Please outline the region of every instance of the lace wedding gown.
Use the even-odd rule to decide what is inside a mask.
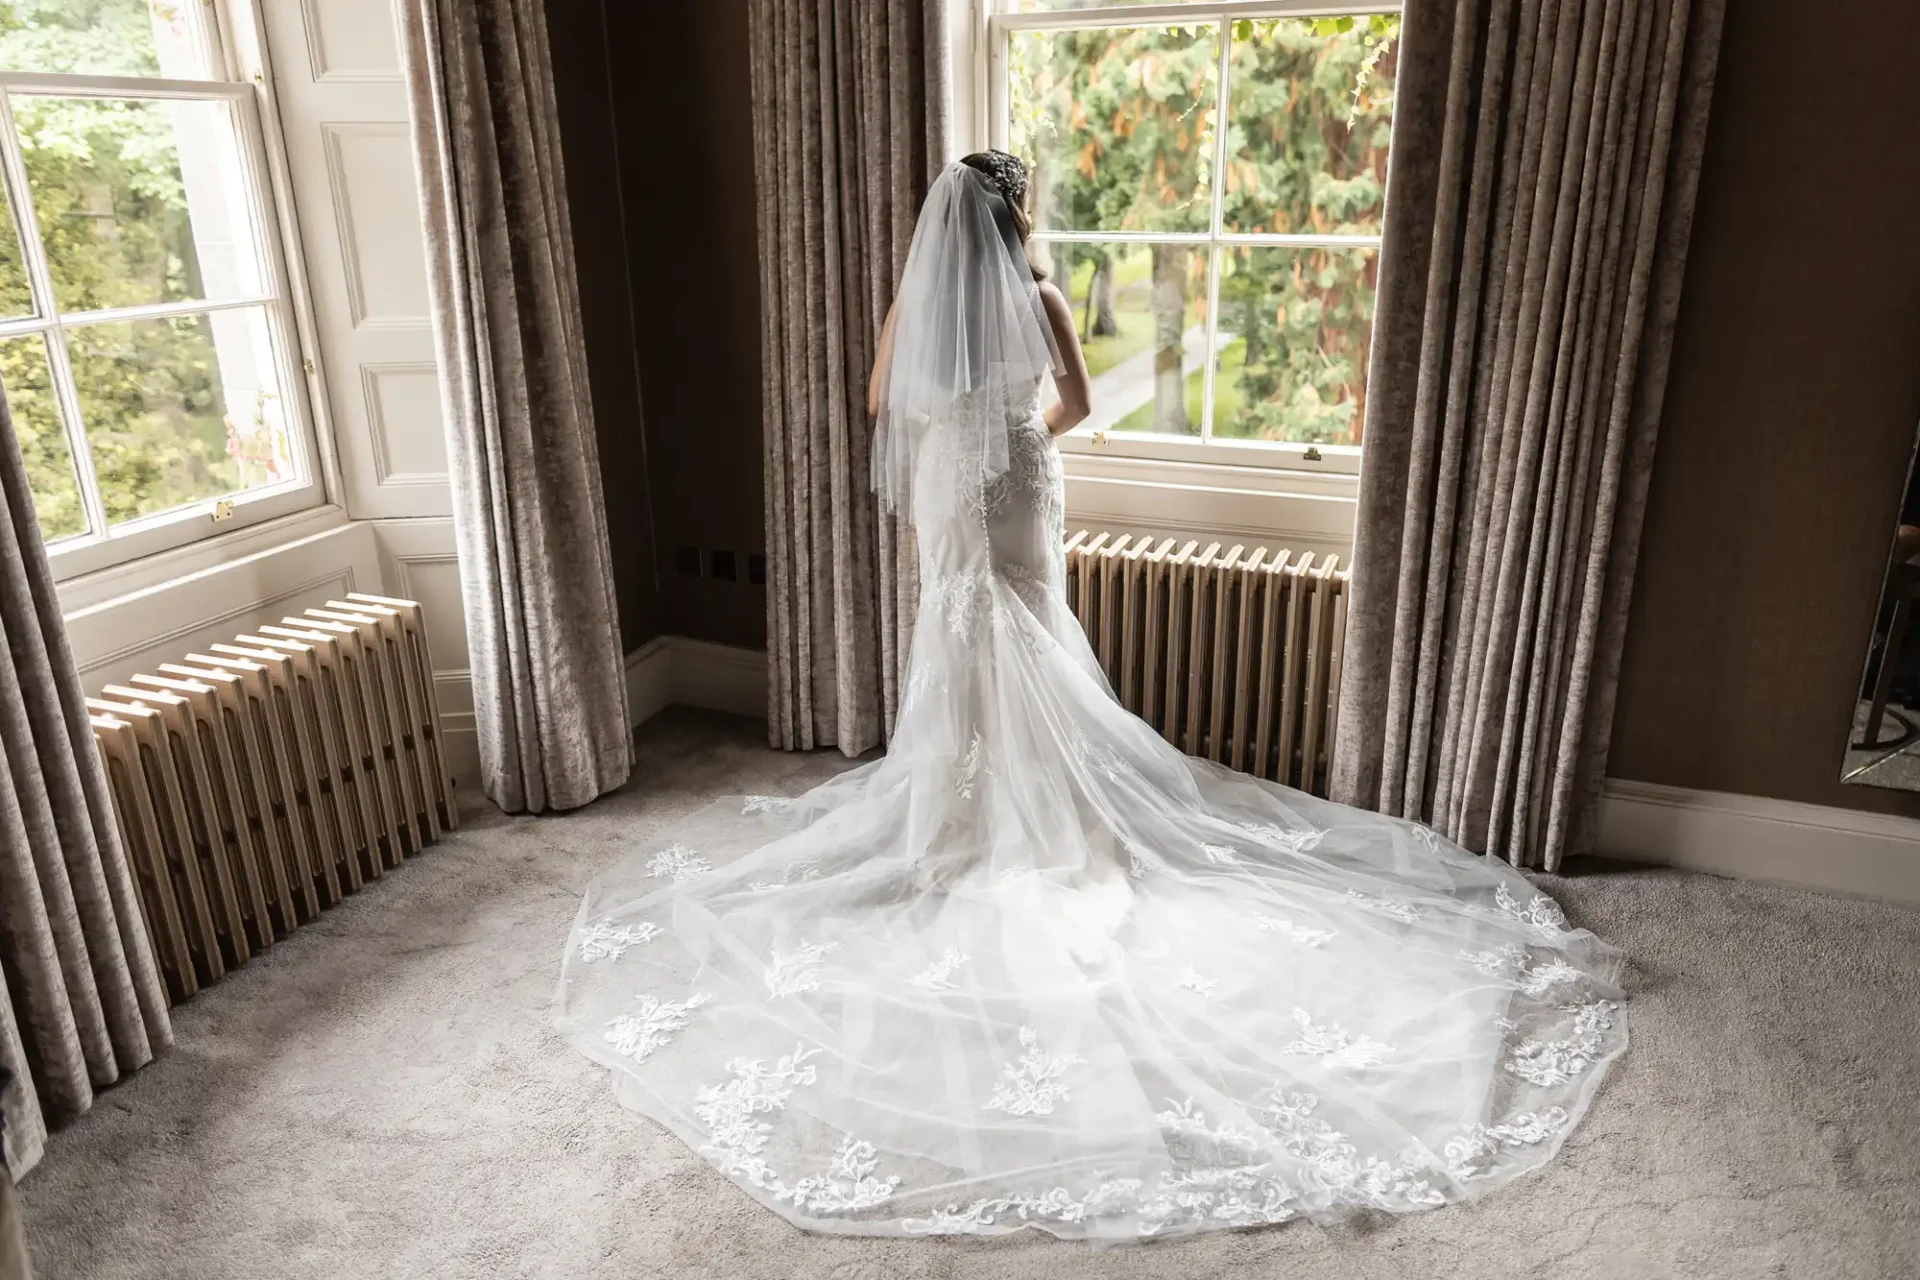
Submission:
[[[1373,1210],[1408,1211],[1471,1198],[1548,1160],[1627,1041],[1617,985],[1619,957],[1505,864],[1470,854],[1421,826],[1339,806],[1182,755],[1116,702],[1064,597],[1061,463],[1029,398],[961,401],[959,411],[1006,422],[1004,467],[978,488],[948,480],[979,460],[933,432],[913,458],[923,584],[902,708],[889,753],[797,797],[739,796],[699,812],[592,883],[567,944],[556,1021],[582,1052],[612,1068],[618,1100],[664,1125],[765,1205],[813,1231],[879,1234],[996,1233],[1032,1225],[1061,1236],[1126,1239]]]
[[[1355,1208],[1412,1210],[1468,1197],[1546,1161],[1578,1116],[1626,1034],[1615,1002],[1617,957],[1505,864],[1468,854],[1419,826],[1337,806],[1182,755],[1115,702],[1063,596],[1061,473],[1056,451],[1035,419],[1013,434],[1013,460],[985,514],[984,559],[948,542],[923,543],[923,586],[904,705],[890,753],[794,799],[752,796],[719,803],[593,883],[567,946],[558,1020],[582,1051],[614,1068],[619,1100],[664,1124],[763,1202],[812,1230],[867,1233],[993,1232],[1033,1224],[1062,1235],[1124,1237],[1273,1222]]]

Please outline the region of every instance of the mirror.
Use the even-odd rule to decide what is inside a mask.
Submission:
[[[1841,772],[1841,782],[1920,791],[1920,472],[1910,455],[1907,479],[1899,511],[1893,522],[1891,546]]]

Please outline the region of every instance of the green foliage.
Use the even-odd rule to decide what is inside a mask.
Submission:
[[[38,334],[0,340],[0,376],[33,493],[35,509],[44,538],[51,540],[86,532],[86,519],[74,475],[72,459],[54,397],[42,338]]]
[[[158,75],[160,68],[150,13],[171,25],[183,20],[180,0],[0,0],[0,68],[37,72],[142,75]]]
[[[1211,25],[1016,33],[1009,44],[1010,145],[1034,166],[1037,224],[1050,230],[1205,232],[1217,181],[1223,231],[1339,236],[1379,234],[1392,106],[1397,14],[1303,19],[1241,19],[1232,23],[1224,148],[1215,137],[1220,46]],[[1302,442],[1359,443],[1376,270],[1372,251],[1332,247],[1221,248],[1218,328],[1231,335],[1214,391],[1214,434]],[[1152,414],[1131,414],[1121,428],[1185,432],[1198,415],[1200,372],[1184,368],[1180,336],[1195,303],[1205,304],[1208,258],[1198,252],[1185,255],[1184,280],[1169,278],[1151,294],[1161,390]],[[1082,242],[1050,245],[1054,264],[1079,286],[1116,261],[1115,245]]]
[[[26,163],[32,201],[59,312],[65,314],[196,298],[203,294],[175,133],[175,112],[223,110],[210,104],[14,94],[12,105]],[[271,443],[269,396],[239,423],[226,420],[211,322],[204,316],[69,328],[68,345],[85,433],[109,522],[118,522],[280,478],[285,452]],[[153,21],[176,25],[184,20],[177,0],[0,0],[0,66],[46,72],[151,75],[160,71]],[[6,387],[46,537],[85,532],[85,519],[40,336],[0,341],[0,383]],[[0,228],[0,311],[17,316],[35,314],[14,228]]]

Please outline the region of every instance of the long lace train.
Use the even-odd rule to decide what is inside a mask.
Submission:
[[[592,884],[568,943],[555,1018],[579,1049],[613,1069],[619,1101],[664,1124],[752,1195],[807,1229],[863,1233],[985,1233],[1035,1226],[1062,1236],[1134,1238],[1372,1209],[1403,1212],[1470,1198],[1550,1159],[1626,1042],[1616,955],[1509,866],[1469,854],[1420,826],[1342,807],[1183,756],[1116,704],[1062,595],[1060,467],[1052,444],[1032,419],[1010,432],[1012,462],[979,499],[942,513],[917,497],[924,584],[903,711],[890,753],[796,798],[738,797],[708,807]]]

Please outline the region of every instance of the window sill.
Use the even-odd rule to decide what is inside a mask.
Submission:
[[[1106,530],[1211,540],[1347,558],[1350,553],[1357,500],[1357,474],[1107,455],[1103,453],[1063,449],[1070,523]]]
[[[87,611],[214,572],[240,561],[318,534],[329,532],[350,523],[345,508],[327,503],[290,514],[59,581],[57,588],[62,610],[69,620]]]

